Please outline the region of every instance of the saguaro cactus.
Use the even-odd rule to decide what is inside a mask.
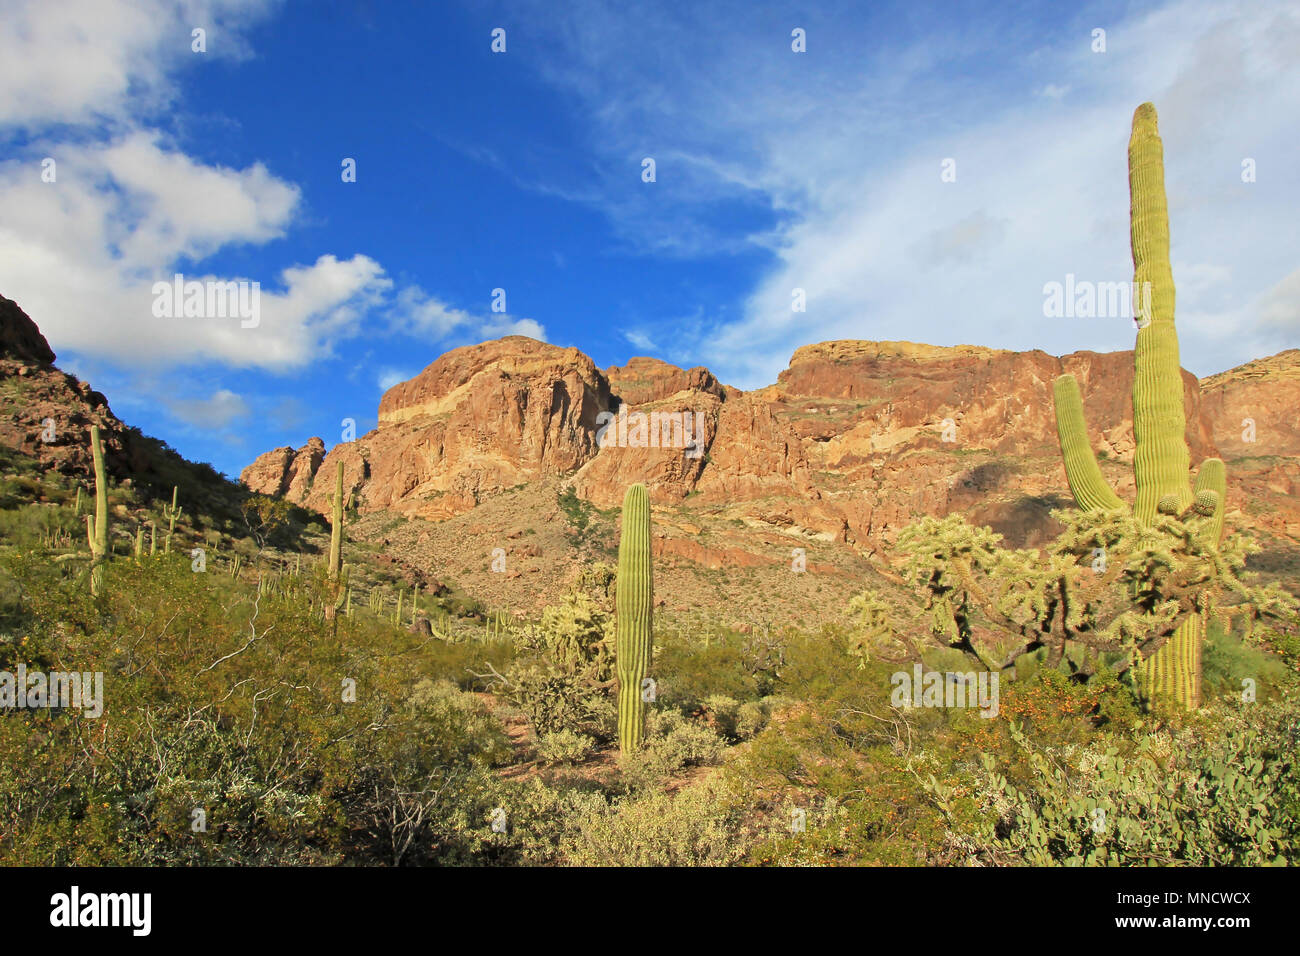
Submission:
[[[1189,462],[1180,360],[1174,317],[1175,293],[1169,258],[1169,231],[1163,169],[1163,152],[1154,105],[1144,102],[1134,113],[1128,153],[1130,187],[1131,245],[1134,268],[1134,302],[1149,301],[1136,338],[1133,392],[1136,496],[1134,515],[1145,524],[1153,524],[1158,514],[1184,514],[1190,508],[1204,519],[1200,532],[1201,540],[1216,546],[1222,537],[1226,482],[1224,463],[1217,458],[1203,461],[1194,490],[1189,481]],[[1058,434],[1070,489],[1079,507],[1086,511],[1127,507],[1103,478],[1090,445],[1078,386],[1072,375],[1061,375],[1054,384]],[[1189,617],[1160,648],[1137,665],[1138,686],[1144,697],[1167,696],[1191,711],[1199,706],[1205,608],[1199,614]]]
[[[332,600],[325,605],[325,618],[333,620],[343,601],[342,589],[347,586],[343,577],[341,562],[344,498],[343,494],[344,466],[341,460],[337,464],[331,519],[332,523],[329,562],[329,577],[333,591]]]
[[[183,512],[183,508],[178,506],[177,502],[178,492],[178,487],[174,486],[173,491],[173,497],[170,507],[164,505],[163,510],[163,515],[168,521],[169,525],[167,537],[165,541],[165,552],[170,554],[172,536],[173,536],[176,522]]]
[[[86,515],[88,541],[92,556],[92,561],[90,578],[92,594],[98,596],[104,591],[105,571],[104,563],[108,560],[108,544],[109,522],[107,495],[107,484],[99,426],[91,426],[90,437],[96,486],[94,516]]]
[[[644,739],[645,707],[642,684],[649,671],[652,658],[653,623],[653,570],[651,554],[651,518],[647,490],[643,484],[635,484],[628,489],[623,506],[622,529],[619,550],[616,607],[617,616],[616,667],[618,682],[618,735],[621,752],[628,753],[637,749]]]

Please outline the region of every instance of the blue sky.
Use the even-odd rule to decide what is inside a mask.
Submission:
[[[1122,318],[1043,318],[1043,285],[1070,275],[1097,283],[1129,280],[1125,146],[1133,107],[1155,101],[1164,135],[1183,364],[1201,375],[1300,344],[1300,131],[1300,17],[1289,3],[974,4],[554,3],[274,3],[261,0],[5,1],[0,39],[0,293],[17,300],[46,332],[62,366],[90,380],[125,420],[232,475],[262,451],[317,435],[334,445],[345,417],[371,429],[383,388],[415,374],[447,349],[514,332],[585,350],[602,367],[648,353],[684,366],[706,364],[731,385],[768,385],[799,345],[840,337],[1067,351],[1131,348],[1133,325]],[[192,278],[257,280],[262,285],[262,322],[153,317],[151,284],[178,271]],[[357,182],[341,181],[343,158],[356,159]],[[807,312],[791,311],[792,289],[805,289]],[[191,51],[193,28],[206,29],[206,52]],[[506,290],[506,313],[490,310],[494,288]],[[806,31],[806,53],[791,50],[792,29]],[[493,53],[491,30],[505,29],[506,52]],[[55,182],[42,182],[42,159],[56,160]],[[656,182],[642,182],[644,158],[656,160]],[[956,181],[941,180],[943,160],[955,160]],[[1254,161],[1256,181],[1242,182],[1244,160]]]

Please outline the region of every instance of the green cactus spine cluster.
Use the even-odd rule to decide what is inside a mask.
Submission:
[[[1134,303],[1144,303],[1135,349],[1135,373],[1133,389],[1136,497],[1134,515],[1145,524],[1153,524],[1158,514],[1183,515],[1191,509],[1202,518],[1201,540],[1217,546],[1222,534],[1227,475],[1222,461],[1210,458],[1202,464],[1194,489],[1189,482],[1190,455],[1186,442],[1183,385],[1174,317],[1175,293],[1169,258],[1169,233],[1162,150],[1154,105],[1144,102],[1134,113],[1128,153],[1130,186],[1131,245],[1134,268]],[[1071,374],[1057,378],[1054,389],[1058,434],[1070,489],[1082,510],[1111,510],[1126,507],[1103,478],[1090,444],[1078,385]],[[1201,656],[1205,611],[1188,618],[1164,644],[1136,667],[1138,687],[1145,698],[1166,697],[1189,710],[1199,707]]]
[[[618,684],[618,734],[620,749],[625,754],[638,749],[644,739],[645,711],[642,684],[650,669],[653,647],[653,568],[651,554],[651,521],[648,494],[644,484],[635,484],[628,489],[624,500],[619,550],[616,605],[617,625],[615,653]]]
[[[90,437],[96,486],[95,493],[95,511],[93,516],[86,515],[88,541],[92,557],[90,577],[92,595],[99,596],[105,589],[105,563],[109,558],[108,549],[109,521],[107,494],[107,484],[99,426],[91,426]]]

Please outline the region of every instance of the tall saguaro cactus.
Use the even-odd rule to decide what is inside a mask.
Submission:
[[[107,496],[107,482],[99,427],[91,425],[90,437],[96,486],[94,516],[86,515],[88,541],[92,557],[90,578],[92,595],[98,596],[103,592],[105,584],[105,563],[108,559],[108,540],[109,520]]]
[[[620,749],[624,754],[636,750],[644,739],[645,710],[642,684],[649,671],[653,653],[653,570],[651,552],[651,521],[648,494],[644,484],[635,484],[628,489],[623,506],[621,538],[619,548],[616,607],[617,625],[615,653],[618,682],[618,733]]]
[[[1226,483],[1225,467],[1220,459],[1207,459],[1201,466],[1194,489],[1189,482],[1190,453],[1185,438],[1186,423],[1179,351],[1174,319],[1175,292],[1169,258],[1169,233],[1162,150],[1154,105],[1144,102],[1134,113],[1128,153],[1130,188],[1131,245],[1134,268],[1134,302],[1148,301],[1136,339],[1133,390],[1136,494],[1135,517],[1150,526],[1159,514],[1181,515],[1190,508],[1204,519],[1200,532],[1202,540],[1216,547],[1222,536]],[[1090,445],[1078,385],[1071,374],[1056,379],[1054,389],[1058,434],[1070,489],[1082,510],[1110,510],[1127,507],[1103,478]],[[1202,649],[1206,608],[1188,618],[1166,642],[1137,666],[1138,687],[1146,698],[1167,697],[1191,711],[1199,706]]]
[[[343,494],[344,472],[343,462],[339,459],[336,470],[335,489],[332,504],[331,520],[332,524],[328,574],[333,590],[332,600],[326,604],[325,615],[327,619],[334,619],[342,603],[342,591],[346,586],[345,576],[341,564],[343,518],[344,500]]]

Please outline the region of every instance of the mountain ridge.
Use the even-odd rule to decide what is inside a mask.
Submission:
[[[1131,403],[1132,351],[1076,352],[1055,358],[1046,352],[841,339],[800,346],[774,384],[746,392],[723,384],[705,367],[684,369],[647,355],[601,370],[580,350],[512,336],[444,352],[416,376],[385,391],[376,429],[329,449],[315,468],[344,460],[346,481],[364,511],[379,509],[438,520],[471,510],[493,495],[544,477],[559,477],[598,507],[612,507],[630,483],[645,483],[657,504],[724,506],[743,521],[774,511],[815,537],[853,544],[886,541],[919,515],[973,509],[1014,541],[1031,544],[1051,530],[1044,513],[1028,520],[996,514],[1065,492],[1051,400],[1051,380],[1067,370],[1079,380],[1098,452],[1122,493],[1133,451]],[[1201,381],[1184,369],[1188,445],[1196,461],[1211,456],[1273,460],[1240,474],[1230,507],[1266,500],[1274,531],[1300,536],[1300,514],[1285,501],[1300,487],[1300,431],[1278,419],[1300,396],[1300,350],[1288,350]],[[683,447],[598,447],[601,418],[623,409],[664,419],[685,414],[700,426],[705,452],[695,458]],[[316,459],[303,445],[290,456],[283,447],[258,457],[240,475],[252,491],[285,494],[287,471],[296,468],[291,501],[325,512],[327,493],[301,480],[301,469]],[[1228,440],[1249,411],[1259,426],[1252,442]],[[1002,509],[980,499],[1001,496]]]

